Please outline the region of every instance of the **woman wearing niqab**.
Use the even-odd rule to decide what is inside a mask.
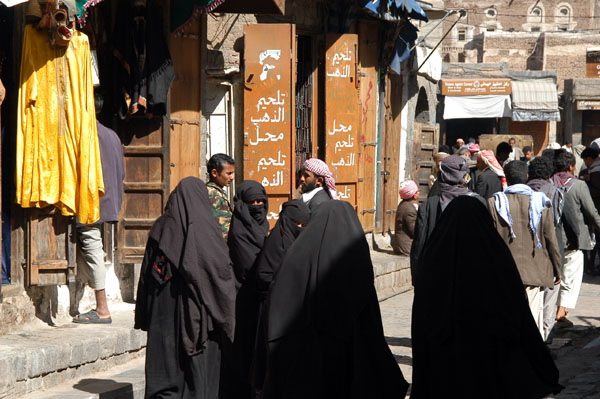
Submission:
[[[238,292],[236,303],[236,327],[233,345],[225,350],[223,358],[221,389],[221,398],[241,399],[250,398],[250,389],[249,374],[252,361],[259,307],[259,296],[256,290],[256,261],[263,247],[268,234],[269,224],[267,220],[268,200],[266,190],[259,182],[248,180],[243,182],[237,187],[234,202],[234,208],[228,238],[229,252],[232,260],[237,282]]]
[[[266,330],[267,312],[266,301],[271,283],[280,266],[284,256],[287,251],[309,222],[311,213],[305,202],[301,198],[285,202],[282,206],[277,222],[267,239],[257,262],[256,271],[257,288],[260,298],[260,303],[257,334],[251,372],[251,381],[253,390],[258,393],[262,392],[266,370],[267,342]]]
[[[403,398],[408,386],[384,338],[381,316],[374,285],[373,267],[367,242],[355,211],[349,203],[342,201],[329,201],[322,204],[311,216],[310,222],[288,250],[271,286],[268,303],[268,364],[263,397],[272,399]]]
[[[562,389],[558,383],[559,373],[541,337],[531,313],[520,276],[509,249],[494,228],[491,216],[485,206],[475,197],[461,196],[453,200],[443,213],[426,246],[417,271],[418,284],[415,288],[412,318],[413,378],[410,399],[453,397],[467,398],[543,398]],[[471,243],[468,256],[458,250],[467,239]],[[502,289],[473,289],[487,282]]]
[[[217,399],[219,394],[220,363],[222,345],[233,339],[235,319],[235,279],[226,243],[222,237],[219,225],[212,214],[206,186],[203,181],[194,177],[187,177],[180,182],[170,196],[164,213],[154,224],[149,235],[139,281],[135,317],[135,327],[148,332],[146,359],[146,398],[184,398]]]

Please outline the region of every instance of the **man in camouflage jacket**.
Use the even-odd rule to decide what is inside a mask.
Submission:
[[[227,239],[232,213],[232,208],[228,199],[228,196],[223,187],[229,187],[234,178],[235,166],[234,159],[225,154],[214,154],[207,163],[207,169],[209,177],[209,181],[207,187],[210,202],[211,202],[213,215],[217,220],[221,228],[224,239]]]

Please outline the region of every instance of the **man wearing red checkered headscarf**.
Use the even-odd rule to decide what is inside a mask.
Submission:
[[[331,199],[337,200],[338,198],[334,179],[332,174],[326,163],[316,158],[312,158],[305,161],[302,170],[299,182],[302,194],[302,199],[308,206],[311,211],[314,211],[318,205]]]

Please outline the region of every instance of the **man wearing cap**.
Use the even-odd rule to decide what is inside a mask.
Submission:
[[[410,255],[410,251],[413,240],[418,208],[418,202],[420,191],[416,183],[410,179],[400,184],[399,194],[402,200],[398,206],[396,214],[394,239],[392,245],[394,252],[400,255]]]
[[[463,195],[473,196],[480,200],[487,208],[487,203],[483,198],[469,190],[466,186],[465,176],[467,175],[469,169],[467,161],[463,157],[456,155],[451,155],[441,160],[439,174],[436,182],[439,186],[438,192],[432,195],[431,192],[427,199],[419,208],[415,228],[414,239],[411,247],[410,258],[411,273],[413,277],[413,287],[415,284],[414,277],[424,248],[436,225],[442,213],[450,202],[455,198]]]
[[[301,172],[299,181],[302,194],[302,199],[307,205],[312,212],[322,203],[332,199],[338,200],[336,189],[335,181],[329,168],[326,163],[316,158],[312,158],[305,161]]]

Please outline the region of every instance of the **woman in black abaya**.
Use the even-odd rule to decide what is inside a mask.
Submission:
[[[148,240],[138,286],[135,316],[135,327],[148,332],[146,359],[146,398],[181,398],[218,399],[219,387],[221,352],[223,344],[233,339],[235,318],[235,280],[227,246],[222,237],[220,227],[212,214],[206,186],[200,179],[189,177],[181,181],[170,196],[164,213],[153,225]]]
[[[515,398],[524,399],[543,398],[560,390],[558,371],[536,327],[518,271],[508,248],[493,226],[492,217],[477,198],[461,196],[450,202],[436,226],[424,250],[417,272],[419,285],[415,287],[412,320],[413,378],[410,399],[451,397],[470,398]],[[465,242],[469,242],[469,251],[461,251]]]
[[[265,375],[267,349],[266,322],[267,312],[266,301],[271,283],[280,266],[284,256],[290,247],[310,220],[310,211],[307,205],[300,199],[284,202],[278,220],[266,241],[256,265],[256,272],[257,288],[260,298],[260,302],[257,334],[254,355],[251,372],[252,387],[258,398],[263,387]]]
[[[384,338],[381,316],[374,285],[373,267],[367,242],[354,208],[344,201],[329,201],[322,204],[311,217],[310,222],[288,250],[272,284],[268,304],[268,342],[269,350],[268,365],[263,397],[272,399],[403,398],[408,386]]]
[[[250,397],[250,388],[249,375],[255,340],[259,306],[259,297],[256,290],[255,267],[256,261],[263,247],[268,234],[269,224],[267,220],[268,198],[264,187],[256,181],[248,180],[243,182],[238,186],[234,200],[235,205],[228,237],[228,244],[239,290],[236,301],[236,325],[233,345],[224,352],[221,398],[245,399]]]

